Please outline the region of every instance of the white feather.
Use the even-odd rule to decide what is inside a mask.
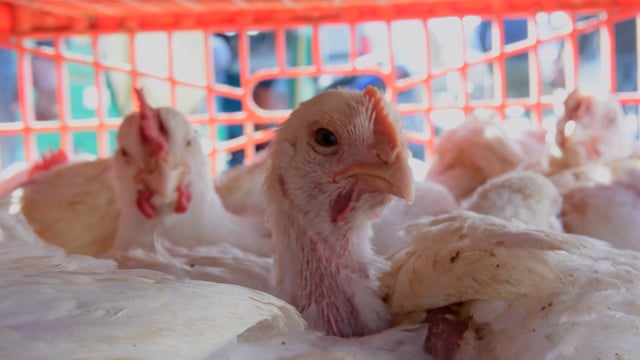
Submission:
[[[114,262],[77,255],[66,255],[63,250],[43,243],[27,227],[19,215],[12,216],[3,211],[0,215],[0,228],[2,232],[0,251],[0,354],[2,359],[113,359],[117,358],[138,359],[201,359],[237,341],[238,336],[257,325],[264,329],[289,330],[302,331],[305,322],[291,306],[276,298],[260,292],[236,286],[189,280],[179,280],[171,276],[150,270],[118,270]]]

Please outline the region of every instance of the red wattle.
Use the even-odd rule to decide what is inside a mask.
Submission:
[[[136,200],[136,203],[139,210],[146,218],[151,219],[155,217],[156,211],[155,207],[151,204],[151,200],[153,193],[147,189],[138,191],[138,196]]]
[[[181,183],[177,189],[178,195],[175,208],[175,213],[184,213],[188,210],[190,203],[192,199],[192,194],[188,188],[184,183]]]

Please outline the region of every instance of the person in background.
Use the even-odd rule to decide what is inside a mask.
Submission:
[[[616,56],[616,90],[619,92],[636,92],[639,90],[637,85],[638,59],[637,48],[638,44],[637,39],[636,22],[635,17],[615,24],[614,29]],[[640,128],[638,128],[638,108],[639,104],[629,104],[623,106],[625,113],[632,116],[631,122],[634,133],[634,139],[640,138]]]
[[[338,79],[325,88],[323,91],[326,91],[331,89],[346,88],[357,90],[364,90],[368,86],[373,86],[384,92],[386,90],[386,86],[384,82],[381,78],[376,75],[370,74],[364,74],[362,75],[346,76]]]
[[[637,39],[635,18],[631,18],[614,24],[614,33],[611,34],[614,38],[616,88],[615,91],[620,92],[637,91]],[[579,82],[588,85],[600,87],[601,83],[606,80],[602,76],[603,67],[601,63],[601,56],[602,52],[600,40],[600,29],[581,33],[578,40],[578,48],[580,65],[579,78]],[[578,21],[586,21],[597,17],[599,15],[580,15],[576,17]]]
[[[614,28],[616,59],[616,90],[620,92],[627,91],[637,91],[637,44],[636,21],[634,18],[614,24]]]
[[[528,54],[523,53],[518,55],[512,56],[505,58],[505,68],[506,86],[505,93],[507,98],[529,97],[530,78]],[[527,39],[528,35],[528,29],[527,19],[505,19],[503,23],[504,25],[504,45],[508,45],[514,43]],[[493,49],[492,39],[491,20],[483,20],[477,28],[477,34],[482,52],[487,53]],[[492,67],[489,67],[489,72],[493,71]]]
[[[16,55],[15,51],[0,47],[0,122],[15,122],[19,120],[18,107],[17,65]],[[14,135],[0,136],[0,155],[1,167],[4,168],[18,160],[18,138]]]
[[[54,60],[50,58],[32,55],[32,70],[34,86],[37,94],[37,98],[35,106],[35,120],[37,121],[58,119],[58,104],[56,92],[58,78],[57,80],[56,64]],[[54,43],[50,40],[35,41],[37,46],[42,46],[53,47]]]
[[[56,94],[57,80],[55,61],[49,58],[33,55],[31,63],[36,102],[34,112],[36,121],[57,119],[57,98]],[[0,122],[16,122],[21,120],[18,103],[17,55],[14,50],[0,48]],[[1,167],[3,169],[19,160],[22,152],[18,135],[7,135],[0,137]],[[35,46],[54,46],[53,41],[47,40],[35,41]]]
[[[212,49],[214,60],[215,81],[220,84],[225,84],[230,86],[239,87],[240,83],[239,75],[236,69],[237,61],[234,57],[231,50],[231,46],[226,36],[216,34],[214,37],[214,48]],[[286,79],[275,79],[262,81],[255,86],[253,93],[253,98],[257,106],[266,110],[281,110],[289,108],[288,92]],[[216,97],[217,111],[221,113],[242,111],[242,104],[240,101],[223,97]],[[229,167],[233,167],[242,164],[244,159],[244,150],[239,150],[232,153],[227,163]],[[226,127],[227,135],[226,139],[231,139],[239,137],[243,135],[243,125],[230,125]],[[275,126],[276,124],[270,123],[265,124],[255,124],[255,130],[260,130]],[[256,145],[256,151],[260,151],[268,146],[268,142]]]
[[[234,59],[229,41],[225,35],[219,34],[212,34],[212,44],[213,48],[211,49],[213,56],[214,81],[218,84],[223,84],[231,86],[239,86],[239,77],[237,73],[232,71],[232,67]],[[221,96],[215,96],[216,108],[217,113],[237,112],[242,111],[242,103],[238,100],[226,98]],[[225,127],[226,133],[226,139],[232,139],[242,135],[242,125],[229,125]],[[230,154],[230,157],[227,163],[230,168],[241,164],[243,160],[243,151],[239,150]]]
[[[0,48],[0,122],[14,122],[18,120],[17,104],[18,100],[17,75],[17,64],[15,51],[3,48]]]
[[[267,110],[285,110],[289,108],[288,96],[286,85],[286,80],[278,79],[272,79],[259,82],[254,89],[253,96],[255,102],[258,107]],[[277,123],[267,123],[265,124],[255,124],[255,130],[257,131],[271,128],[277,125]],[[262,151],[268,146],[270,142],[266,142],[256,145],[256,151]]]

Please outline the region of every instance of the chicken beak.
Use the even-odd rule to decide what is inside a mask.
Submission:
[[[368,189],[390,194],[403,199],[410,203],[414,201],[414,179],[411,168],[408,161],[408,151],[398,151],[394,159],[389,162],[379,161],[375,163],[359,163],[343,170],[334,177],[334,181],[340,181],[352,177],[357,177],[361,185]]]
[[[172,166],[167,160],[161,159],[138,173],[136,177],[137,181],[146,184],[150,190],[161,196],[163,200],[168,201],[171,199],[172,194],[174,194],[180,183],[184,174],[189,170],[183,166]]]
[[[409,152],[402,139],[402,135],[393,121],[399,116],[383,98],[382,94],[374,87],[370,86],[364,90],[364,96],[369,102],[373,109],[373,141],[371,149],[376,155],[375,160],[355,164],[338,172],[334,177],[334,181],[340,181],[350,177],[358,177],[359,185],[364,187],[364,191],[372,191],[390,194],[412,203],[414,198],[414,178],[409,162]]]

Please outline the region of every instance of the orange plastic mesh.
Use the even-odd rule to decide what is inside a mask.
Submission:
[[[130,77],[132,84],[138,84],[141,78],[165,81],[170,87],[168,103],[155,105],[175,106],[178,88],[200,89],[209,100],[215,95],[241,100],[244,112],[219,114],[212,101],[206,101],[206,112],[189,116],[195,124],[205,125],[210,138],[216,139],[218,125],[243,123],[244,136],[228,141],[214,141],[210,156],[242,149],[248,161],[255,155],[255,145],[272,138],[273,130],[255,131],[254,125],[283,121],[289,111],[265,111],[257,107],[252,98],[253,88],[262,80],[280,77],[316,77],[326,73],[347,75],[376,73],[384,80],[392,100],[396,99],[398,92],[421,86],[429,96],[419,104],[399,104],[401,114],[425,114],[424,132],[407,132],[408,140],[426,147],[429,153],[433,152],[434,126],[430,119],[435,110],[459,109],[466,113],[477,108],[496,109],[502,116],[510,106],[519,105],[528,110],[535,125],[540,125],[544,112],[551,107],[551,97],[544,94],[540,80],[538,48],[542,43],[561,40],[571,49],[565,59],[566,64],[564,87],[571,90],[576,84],[577,41],[579,34],[599,29],[603,31],[607,70],[605,87],[616,89],[613,65],[615,61],[611,37],[613,25],[618,21],[635,17],[640,0],[592,1],[451,1],[447,0],[417,1],[249,1],[125,1],[103,0],[87,2],[58,0],[36,1],[10,0],[0,5],[0,45],[16,50],[18,58],[19,105],[24,121],[0,125],[0,135],[21,134],[24,139],[24,159],[31,163],[38,155],[33,143],[33,134],[56,132],[60,134],[62,147],[69,147],[73,131],[97,130],[98,156],[109,156],[114,150],[108,146],[107,132],[117,129],[118,119],[110,119],[104,106],[107,93],[97,85],[96,118],[81,122],[71,119],[69,94],[65,86],[70,81],[63,65],[69,63],[88,65],[94,69],[95,84],[103,84],[105,72],[116,72]],[[573,17],[567,31],[543,39],[531,33],[527,40],[507,46],[497,46],[483,58],[465,60],[457,66],[435,68],[426,60],[424,74],[397,81],[394,66],[356,69],[356,24],[365,21],[382,21],[388,30],[397,19],[421,19],[428,34],[428,20],[443,16],[482,15],[485,19],[498,20],[511,16],[527,16],[534,11],[566,10]],[[174,67],[175,55],[171,50],[175,35],[185,29],[209,32],[237,31],[240,63],[240,88],[217,84],[212,79],[211,51],[205,51],[206,77],[199,80],[187,80],[179,78]],[[465,94],[456,102],[441,105],[433,100],[430,91],[435,81],[450,73],[461,73],[463,89],[467,86],[467,74],[470,68],[481,63],[494,63],[495,97],[483,100],[471,100]],[[58,121],[34,121],[32,73],[29,58],[33,55],[54,59],[57,76]],[[322,66],[318,27],[330,23],[348,24],[351,48],[348,63],[340,66]],[[141,31],[166,32],[169,46],[166,53],[153,54],[168,63],[168,74],[144,72],[136,64],[135,38]],[[507,98],[504,90],[505,58],[530,51],[530,97],[515,99]],[[273,68],[250,71],[249,30],[274,30],[276,63]],[[309,66],[288,66],[287,60],[286,32],[302,26],[311,28],[311,57]],[[99,38],[114,31],[129,37],[129,61],[122,63],[106,61],[100,57]],[[66,50],[62,40],[71,35],[88,35],[93,47],[93,56],[79,55]],[[606,15],[594,21],[577,24],[575,18],[576,11],[599,11]],[[25,41],[43,37],[54,39],[55,49],[50,51],[30,45]],[[620,94],[623,103],[638,103],[640,96],[636,92]],[[496,21],[495,39],[498,44],[504,36],[503,22]],[[210,49],[211,36],[203,36],[204,48]],[[536,21],[533,15],[529,15],[529,24],[534,27]],[[388,54],[390,65],[394,62],[393,54]],[[430,36],[423,45],[429,50]]]
[[[189,28],[216,26],[229,27],[285,25],[304,23],[323,23],[335,21],[360,21],[372,19],[394,19],[413,18],[418,14],[431,17],[446,16],[458,16],[466,14],[492,15],[561,10],[587,10],[603,9],[634,10],[640,4],[640,0],[504,0],[482,1],[456,0],[293,0],[94,0],[88,1],[66,0],[3,0],[8,5],[0,9],[0,20],[9,13],[13,21],[7,22],[0,21],[0,30],[20,34],[53,31],[60,32],[109,31],[128,30],[132,31]]]

